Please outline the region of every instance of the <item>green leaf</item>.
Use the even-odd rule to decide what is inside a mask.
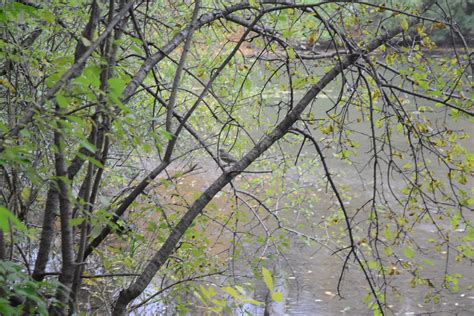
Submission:
[[[459,215],[455,215],[451,218],[450,223],[453,229],[457,229],[459,225],[461,218]]]
[[[289,60],[294,60],[296,58],[296,54],[294,50],[295,49],[289,48],[287,48],[287,52]]]
[[[88,47],[92,45],[92,42],[91,44],[90,40],[85,37],[81,37],[81,40],[84,46]]]
[[[68,106],[69,102],[65,96],[63,95],[56,95],[56,100],[58,104],[61,108],[66,108]]]
[[[245,289],[240,286],[236,285],[235,288],[241,295],[246,295],[246,293]]]
[[[243,298],[242,303],[247,303],[259,306],[260,305],[264,305],[264,303],[258,301],[253,299],[244,299]]]
[[[226,305],[226,304],[225,300],[221,300],[214,299],[210,300],[216,305],[221,307],[225,307]]]
[[[375,310],[374,308],[373,315],[376,316],[382,316],[383,314],[378,308],[378,306]]]
[[[463,240],[466,241],[473,241],[474,239],[474,228],[472,227],[471,227],[467,229],[467,234],[468,235],[464,236]]]
[[[423,260],[426,264],[430,266],[434,266],[434,264],[431,260],[427,259],[423,259]]]
[[[3,232],[8,233],[10,230],[10,225],[12,225],[21,231],[27,231],[27,227],[12,213],[6,208],[2,206],[0,206],[0,228]]]
[[[391,256],[393,253],[393,249],[390,247],[385,247],[384,250],[384,254],[387,256]]]
[[[383,119],[379,119],[375,122],[375,126],[378,128],[384,127],[383,126],[384,121]]]
[[[232,296],[232,298],[236,299],[240,298],[240,296],[236,290],[234,288],[230,287],[225,287],[223,288],[222,289],[222,290]]]
[[[374,270],[377,266],[377,263],[374,261],[369,261],[368,264],[368,266],[370,270]]]
[[[390,241],[393,239],[393,235],[391,231],[388,227],[385,227],[384,230],[384,235],[387,240]]]
[[[82,154],[83,153],[77,152],[76,155],[80,158],[85,161],[88,161],[93,164],[97,167],[103,169],[104,167],[104,166],[101,162],[90,156]]]
[[[250,6],[253,8],[258,8],[259,6],[258,0],[250,0],[248,1]]]
[[[404,255],[409,259],[410,259],[414,258],[415,254],[414,250],[413,249],[409,247],[405,247],[403,250]]]
[[[268,289],[272,292],[273,290],[273,282],[271,274],[266,268],[262,267],[262,273],[263,279]]]
[[[49,10],[43,9],[45,10],[41,10],[39,15],[47,22],[51,24],[55,23],[55,15],[51,12]]]
[[[114,95],[118,97],[122,97],[122,94],[126,84],[124,80],[117,78],[113,78],[108,80],[108,84],[111,91]]]
[[[90,84],[91,85],[95,87],[99,87],[100,85],[100,80],[101,68],[95,65],[91,65],[85,68],[82,76],[76,79],[77,82],[84,84],[87,88]]]
[[[86,140],[79,140],[79,144],[83,147],[85,148],[92,153],[95,153],[97,149],[95,145],[92,144]]]
[[[70,227],[71,226],[77,226],[83,223],[81,222],[84,222],[85,218],[81,217],[77,217],[79,218],[74,218],[69,220]]]
[[[403,30],[406,31],[409,29],[409,25],[405,17],[403,15],[400,19],[400,25]]]
[[[172,140],[173,137],[172,134],[165,130],[161,130],[161,134],[168,140]]]
[[[19,312],[19,310],[15,308],[10,305],[11,304],[9,300],[5,298],[0,298],[0,314],[3,315],[17,315]]]

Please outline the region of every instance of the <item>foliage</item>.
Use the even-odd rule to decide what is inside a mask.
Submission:
[[[28,274],[23,271],[21,266],[7,261],[0,261],[0,291],[1,295],[0,302],[0,311],[2,315],[16,315],[24,313],[38,315],[47,315],[48,303],[52,300],[48,299],[54,292],[55,284],[50,282],[35,282]],[[28,305],[24,303],[29,302]]]
[[[14,314],[27,305],[30,313],[70,313],[191,312],[195,309],[218,313],[255,308],[257,312],[288,297],[274,285],[282,279],[303,279],[297,256],[305,251],[317,252],[321,264],[337,268],[337,274],[322,276],[335,278],[332,291],[342,297],[354,277],[365,289],[354,293],[353,305],[366,304],[356,312],[386,313],[406,288],[421,288],[426,302],[439,304],[443,294],[469,290],[474,280],[466,273],[474,258],[473,212],[474,208],[472,133],[473,116],[472,55],[469,48],[472,5],[465,1],[300,1],[296,3],[283,1],[54,1],[46,5],[7,0],[1,9],[0,126],[0,259],[3,279],[1,313]],[[28,302],[22,307],[11,307],[8,299],[19,296]],[[234,156],[237,162],[221,160],[220,149]],[[61,285],[48,281],[57,278]]]

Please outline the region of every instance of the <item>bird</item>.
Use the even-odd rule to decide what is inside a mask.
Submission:
[[[230,154],[223,149],[219,149],[219,159],[225,163],[225,164],[229,165],[233,164],[237,162],[237,159],[236,159]]]

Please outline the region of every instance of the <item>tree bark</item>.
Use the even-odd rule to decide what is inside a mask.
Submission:
[[[59,197],[59,215],[61,226],[61,256],[62,262],[61,273],[59,276],[59,282],[63,285],[57,289],[56,298],[61,305],[59,306],[51,306],[50,311],[51,315],[63,315],[67,312],[67,308],[69,300],[69,296],[74,275],[74,262],[73,235],[70,223],[72,211],[72,204],[69,198],[70,187],[67,178],[67,170],[64,151],[65,147],[62,131],[61,122],[58,122],[57,130],[54,133],[54,142],[57,151],[55,155],[55,165]]]
[[[34,270],[32,277],[39,282],[43,280],[49,258],[51,247],[54,237],[54,229],[55,213],[59,205],[59,201],[58,192],[56,188],[56,184],[54,182],[50,182],[47,194],[46,202],[43,217],[43,222],[40,241],[37,258],[36,258]]]
[[[69,197],[70,191],[70,186],[67,179],[67,169],[65,161],[65,147],[61,124],[59,120],[57,129],[54,133],[54,141],[57,152],[55,155],[55,166],[57,181],[59,192],[60,219],[61,233],[61,243],[62,265],[61,272],[59,279],[62,286],[57,289],[56,298],[61,305],[55,306],[51,306],[50,310],[50,314],[55,315],[63,315],[67,313],[70,293],[74,275],[74,266],[73,234],[70,222],[72,211],[72,203]]]

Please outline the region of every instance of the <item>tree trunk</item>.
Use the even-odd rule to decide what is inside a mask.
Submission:
[[[48,190],[47,195],[43,218],[43,222],[40,241],[37,258],[36,258],[34,270],[32,277],[37,281],[41,281],[44,279],[44,275],[49,258],[54,237],[54,223],[56,214],[55,213],[59,205],[59,201],[58,192],[56,188],[56,184],[54,182],[50,182]]]
[[[70,187],[67,182],[67,169],[65,161],[65,155],[64,151],[65,147],[64,140],[62,134],[61,122],[58,122],[58,129],[54,134],[55,144],[57,151],[55,155],[55,163],[56,173],[59,191],[60,220],[61,228],[61,242],[62,266],[59,280],[62,286],[58,288],[56,298],[60,304],[59,306],[51,306],[50,311],[51,315],[63,315],[67,313],[70,293],[74,275],[74,265],[73,236],[72,228],[70,222],[72,211],[72,203],[69,197]]]

